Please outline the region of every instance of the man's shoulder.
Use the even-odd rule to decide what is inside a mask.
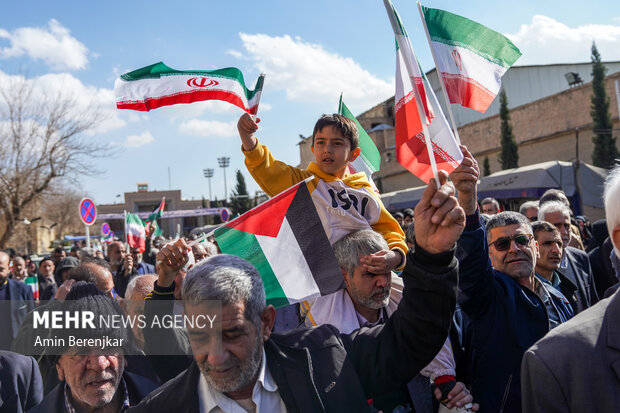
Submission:
[[[586,252],[574,247],[569,246],[565,248],[568,256],[571,257],[571,256],[577,259],[584,260],[588,260],[589,258],[587,253]]]
[[[275,333],[270,336],[270,340],[279,346],[283,346],[293,348],[304,348],[313,349],[327,347],[336,345],[342,347],[342,342],[340,338],[340,331],[335,327],[329,324],[325,324],[310,328],[300,328],[281,333]]]
[[[63,389],[63,385],[64,384],[60,383],[49,392],[43,399],[40,404],[30,409],[27,413],[50,413],[48,412],[62,413],[67,411],[65,405],[64,400]]]
[[[32,291],[30,287],[24,283],[19,281],[11,280],[13,279],[8,279],[8,287],[11,289],[18,291],[22,294],[26,296],[28,296],[29,291]]]
[[[188,368],[153,391],[149,394],[136,406],[130,408],[127,412],[140,412],[175,411],[184,412],[189,411],[192,404],[197,398],[197,388],[200,371],[194,361]]]

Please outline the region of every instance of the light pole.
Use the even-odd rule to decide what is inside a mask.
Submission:
[[[208,179],[209,187],[209,202],[210,204],[212,199],[211,188],[211,179],[214,175],[214,169],[210,168],[204,168],[203,171],[204,177]]]
[[[218,159],[218,163],[220,167],[224,169],[225,189],[225,200],[224,198],[225,204],[227,201],[227,196],[228,198],[227,190],[226,173],[226,169],[229,165],[230,157],[219,157]]]

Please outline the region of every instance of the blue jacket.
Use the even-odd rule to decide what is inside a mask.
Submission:
[[[462,309],[471,320],[469,333],[471,338],[469,352],[470,379],[474,401],[480,404],[480,412],[521,412],[520,367],[524,352],[549,331],[549,320],[545,306],[538,296],[528,288],[522,286],[509,276],[492,268],[488,252],[488,246],[484,227],[480,221],[479,212],[467,218],[467,225],[458,242],[459,272],[459,303]]]

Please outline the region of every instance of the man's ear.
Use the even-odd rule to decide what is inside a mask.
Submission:
[[[346,288],[349,289],[350,287],[350,277],[346,270],[344,268],[340,268],[343,278],[345,282]]]
[[[273,328],[274,324],[275,324],[276,312],[275,308],[271,305],[267,305],[262,312],[260,317],[261,323],[261,331],[263,342],[269,338]]]
[[[538,241],[535,241],[536,257],[537,262],[540,258],[539,246]]]
[[[361,149],[360,147],[356,147],[350,154],[350,158],[349,161],[351,162],[355,160],[360,154],[361,153]]]
[[[619,249],[620,251],[620,225],[616,225],[612,230],[612,232],[610,236],[611,238],[612,243],[618,251]]]
[[[64,381],[64,377],[65,377],[63,368],[62,367],[60,364],[59,360],[56,361],[56,366],[58,378],[60,382]]]
[[[314,147],[315,146],[311,145],[311,150],[314,155]]]

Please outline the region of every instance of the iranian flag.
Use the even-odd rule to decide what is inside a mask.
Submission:
[[[375,144],[356,118],[344,103],[341,94],[338,109],[338,113],[352,120],[357,125],[359,140],[359,146],[361,150],[360,155],[352,162],[348,166],[350,173],[364,172],[372,188],[378,193],[378,191],[372,179],[372,174],[380,169],[381,156]]]
[[[398,162],[412,173],[427,183],[433,176],[431,160],[424,130],[428,132],[437,169],[451,173],[462,161],[463,155],[443,113],[431,86],[421,70],[409,38],[395,9],[390,0],[383,0],[394,30],[397,42],[395,110],[395,137]],[[419,110],[417,101],[422,102],[423,109]]]
[[[446,11],[420,6],[424,21],[428,30],[430,45],[433,50],[438,70],[441,74],[450,103],[457,103],[480,112],[485,112],[500,90],[502,76],[515,62],[521,55],[519,49],[506,37],[478,23],[461,16]]]
[[[308,190],[306,181],[302,181],[216,230],[214,234],[221,252],[245,258],[256,267],[262,277],[265,288],[267,303],[278,308],[310,298],[332,293],[343,287],[343,280],[339,267]]]
[[[37,274],[32,276],[30,276],[26,277],[24,281],[26,285],[28,285],[32,290],[35,301],[39,299],[39,287]]]
[[[144,224],[142,220],[135,214],[130,213],[126,213],[126,224],[125,228],[126,238],[126,242],[129,244],[130,248],[139,248],[141,253],[145,251],[145,237],[146,239]]]
[[[169,68],[162,61],[155,64],[124,74],[117,79],[114,87],[118,109],[130,109],[140,111],[149,111],[163,106],[209,100],[218,100],[225,101],[237,106],[251,114],[256,114],[263,85],[264,74],[260,75],[253,90],[249,90],[245,85],[242,72],[236,68],[230,68],[208,71],[180,71]]]

